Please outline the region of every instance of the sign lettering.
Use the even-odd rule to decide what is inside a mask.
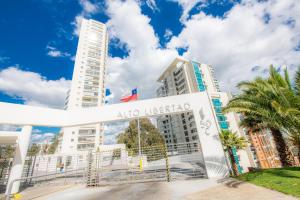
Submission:
[[[126,119],[134,117],[138,117],[142,116],[144,117],[156,115],[170,114],[176,112],[184,112],[191,111],[191,107],[189,103],[184,103],[182,104],[172,104],[164,106],[157,106],[150,108],[146,108],[143,110],[138,109],[138,108],[131,110],[130,110],[123,112],[118,112],[117,118],[122,119]]]

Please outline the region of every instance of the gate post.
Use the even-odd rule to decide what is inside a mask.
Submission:
[[[7,185],[6,191],[6,195],[10,195],[11,194],[16,193],[19,191],[20,181],[17,181],[13,182],[14,180],[22,178],[22,174],[25,161],[30,141],[32,129],[32,126],[23,126],[21,131],[19,134],[18,138],[18,142],[16,146],[14,158],[12,167],[10,173],[9,179]],[[11,184],[13,184],[11,188],[12,188],[10,192],[9,190]]]
[[[216,119],[213,106],[211,105],[210,98],[208,94],[206,94],[205,97],[198,100],[193,103],[193,113],[200,143],[202,151],[205,166],[208,179],[209,178],[221,178],[229,176],[229,170],[226,161],[225,155],[221,141],[219,135],[219,125]],[[198,101],[202,101],[202,105],[208,105],[204,109]]]
[[[167,180],[167,182],[170,182],[171,177],[170,176],[169,160],[168,158],[167,149],[166,145],[163,145],[164,157],[165,157],[166,165]]]
[[[93,185],[91,183],[92,181],[92,170],[93,160],[92,155],[93,157],[92,152],[93,151],[89,151],[88,154],[87,170],[87,178],[86,182],[87,181],[86,183],[88,187]]]

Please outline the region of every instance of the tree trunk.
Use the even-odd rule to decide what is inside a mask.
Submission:
[[[6,157],[4,160],[1,168],[0,179],[2,179],[3,172],[5,167],[6,167]]]
[[[240,175],[239,174],[236,162],[235,161],[234,156],[232,151],[233,150],[229,148],[228,151],[231,163],[233,170],[234,175],[236,176]]]
[[[271,132],[274,139],[275,145],[282,165],[282,167],[286,167],[293,166],[294,164],[294,160],[292,155],[284,139],[282,134],[279,129],[270,128]]]
[[[299,165],[297,166],[300,166],[300,143],[298,146],[298,163],[295,163]]]

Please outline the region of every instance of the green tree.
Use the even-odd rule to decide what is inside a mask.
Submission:
[[[273,66],[271,66],[269,77],[266,79],[259,77],[252,81],[245,81],[238,84],[238,86],[243,92],[232,99],[224,109],[223,112],[237,112],[243,114],[243,118],[241,124],[243,126],[254,132],[258,132],[263,129],[268,129],[271,131],[281,162],[283,166],[292,166],[294,162],[293,158],[284,138],[283,133],[288,133],[289,136],[294,136],[299,134],[300,114],[299,110],[300,106],[299,95],[297,95],[296,90],[291,85],[287,70],[284,71],[284,76],[281,76]]]
[[[47,149],[48,150],[48,154],[54,154],[55,153],[58,146],[59,140],[58,142],[59,135],[56,135],[52,140],[51,144],[50,145]]]
[[[15,147],[11,145],[1,145],[0,148],[0,159],[4,159],[13,158],[15,150]]]
[[[237,150],[245,148],[247,144],[245,139],[244,137],[240,137],[235,133],[230,132],[232,131],[226,130],[222,130],[220,134],[220,138],[224,149],[227,153],[228,152],[232,168],[233,168],[234,175],[239,175],[238,168],[238,167],[234,158],[233,149],[235,149]]]
[[[10,161],[9,160],[14,157],[15,147],[11,145],[0,145],[0,179],[4,177],[2,176],[6,174],[5,172],[9,170],[9,165]]]
[[[148,160],[154,160],[159,159],[163,157],[164,146],[165,144],[164,139],[157,128],[154,126],[148,118],[142,118],[144,119],[140,119],[140,125],[141,143],[142,153],[146,154],[148,156]],[[131,155],[137,155],[138,151],[138,139],[137,120],[133,120],[129,122],[129,126],[125,129],[125,131],[117,136],[117,143],[123,143],[125,144],[127,149]]]
[[[37,155],[40,151],[40,146],[38,144],[34,143],[33,143],[29,149],[27,153],[27,155],[32,157]]]

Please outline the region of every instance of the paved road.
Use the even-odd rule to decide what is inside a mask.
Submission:
[[[110,200],[152,200],[172,200],[182,199],[183,196],[202,190],[215,186],[218,184],[215,180],[200,179],[196,180],[174,181],[169,183],[165,182],[156,182],[140,183],[121,185],[91,188],[87,188],[83,185],[63,186],[48,186],[32,188],[25,191],[21,193],[23,196],[23,200],[33,199],[38,200],[97,200],[101,199]]]
[[[160,199],[162,200],[166,199],[170,199],[169,196],[170,192],[168,188],[165,183],[158,182],[160,183],[147,183],[137,184],[125,185],[114,187],[111,189],[105,192],[98,194],[97,193],[92,195],[87,198],[90,200],[100,200],[98,199],[113,200],[119,199],[126,200],[156,200]]]
[[[250,184],[237,181],[231,179],[221,183],[218,183],[214,180],[205,180],[184,181],[175,181],[170,183],[162,182],[154,182],[122,185],[102,187],[92,188],[87,188],[83,186],[72,186],[68,188],[65,186],[57,186],[52,188],[52,192],[50,186],[45,189],[37,188],[30,191],[24,192],[24,199],[45,200],[99,200],[101,199],[108,200],[182,200],[242,200],[246,199],[251,200],[297,200],[297,198],[293,197],[274,191]]]

